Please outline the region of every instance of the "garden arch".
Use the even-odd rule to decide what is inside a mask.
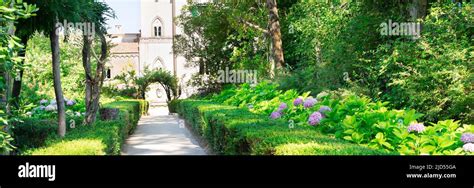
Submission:
[[[145,99],[146,92],[149,86],[156,83],[162,86],[166,94],[167,100],[167,101],[171,101],[173,99],[178,98],[180,94],[178,84],[178,80],[176,76],[167,71],[162,68],[158,69],[150,70],[146,70],[144,76],[138,79],[137,83],[139,87],[139,91],[142,98]]]

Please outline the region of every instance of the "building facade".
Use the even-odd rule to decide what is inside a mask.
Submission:
[[[111,56],[107,66],[111,67],[108,71],[108,78],[111,79],[118,75],[131,70],[135,70],[137,76],[142,76],[145,69],[164,69],[177,76],[181,84],[185,84],[198,69],[195,67],[186,67],[186,60],[182,57],[173,54],[173,36],[181,33],[181,29],[173,24],[173,18],[180,15],[182,7],[186,4],[186,0],[140,0],[140,21],[140,29],[139,33],[123,33],[121,30],[121,25],[115,25],[115,31],[112,35],[112,40],[115,45],[111,50]],[[151,101],[162,102],[166,101],[166,96],[162,87],[158,84],[155,84],[150,87],[150,91],[146,93],[146,98]],[[186,97],[192,94],[192,90],[188,89],[182,92],[182,97]]]

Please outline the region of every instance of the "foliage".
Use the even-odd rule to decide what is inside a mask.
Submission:
[[[50,42],[48,37],[40,33],[35,33],[29,41],[27,48],[25,66],[28,67],[23,76],[21,99],[22,99],[24,104],[28,104],[35,103],[45,98],[55,98],[53,82],[52,83],[53,78],[51,58]],[[74,99],[84,98],[84,93],[85,83],[84,85],[85,76],[84,71],[76,71],[79,70],[83,70],[82,63],[79,57],[81,57],[81,46],[73,42],[79,40],[71,38],[68,43],[62,42],[61,45],[61,79],[64,95]]]
[[[9,152],[15,149],[15,147],[10,143],[14,140],[13,139],[8,133],[1,131],[0,132],[0,154],[8,153]]]
[[[388,19],[396,20],[403,20],[400,17],[399,4],[392,1],[384,1],[382,7],[376,6],[374,2],[354,1],[346,3],[344,2],[334,2],[330,3],[323,1],[299,1],[290,8],[287,15],[282,21],[283,42],[287,63],[295,70],[289,75],[284,75],[280,82],[283,89],[294,88],[301,92],[304,91],[310,91],[315,94],[328,89],[335,89],[347,86],[347,77],[354,77],[359,71],[360,59],[367,57],[367,51],[374,50],[378,45],[384,41],[378,32],[378,26]]]
[[[135,84],[136,83],[138,79],[138,75],[137,75],[135,70],[129,70],[131,71],[124,72],[114,77],[114,79],[105,84],[102,89],[102,93],[106,96],[111,97],[115,97],[117,96],[127,98],[136,98],[134,99],[141,97],[138,88]],[[132,64],[131,63],[127,65],[129,65],[131,68]]]
[[[8,74],[16,75],[17,71],[22,67],[18,65],[22,58],[17,57],[17,53],[25,47],[20,43],[20,39],[14,35],[15,28],[14,25],[21,19],[26,19],[37,14],[34,13],[38,10],[35,5],[27,4],[20,1],[12,0],[5,0],[0,2],[0,41],[1,45],[0,50],[0,60],[1,64],[0,69],[2,73],[8,72],[4,75],[10,75]],[[6,85],[3,75],[0,80],[0,90],[3,94],[5,83]]]
[[[2,75],[0,78],[0,98],[8,100],[9,91],[9,87],[7,87],[11,81],[7,77],[11,78],[16,77],[17,73],[22,67],[19,62],[21,62],[21,58],[17,56],[19,51],[23,50],[24,46],[20,43],[20,39],[14,35],[15,25],[20,19],[26,19],[32,16],[35,16],[35,13],[38,9],[33,5],[14,0],[4,0],[0,2],[0,44],[1,42],[0,51],[0,74]],[[4,108],[3,103],[7,103],[9,101],[0,101],[0,154],[8,153],[16,148],[10,144],[13,140],[11,136],[5,131],[6,126],[8,126],[8,118],[4,112]]]
[[[181,91],[178,85],[178,78],[170,72],[163,69],[150,70],[146,69],[145,70],[143,76],[137,79],[135,83],[135,84],[138,89],[138,91],[143,99],[145,99],[145,94],[149,85],[154,83],[158,83],[163,87],[165,91],[167,96],[167,100],[170,101],[179,97]]]
[[[9,133],[6,130],[9,123],[7,120],[6,115],[3,110],[0,109],[0,155],[6,153],[7,153],[15,149],[16,148],[12,145],[13,139]]]
[[[183,7],[182,14],[177,18],[179,26],[183,29],[183,33],[175,37],[174,53],[185,57],[189,65],[199,67],[200,70],[187,85],[195,86],[208,90],[213,91],[221,88],[221,83],[214,82],[218,75],[219,70],[224,70],[228,68],[232,70],[257,70],[258,79],[263,79],[268,78],[271,69],[271,65],[268,60],[270,56],[270,40],[268,35],[261,31],[266,29],[268,20],[268,12],[264,3],[252,1],[232,2],[234,1],[215,1],[215,2],[203,4],[199,3],[192,3]],[[210,82],[206,83],[201,82],[203,73],[209,78]],[[251,23],[261,28],[260,30],[249,26],[243,23]]]
[[[474,12],[473,3],[467,3],[461,7],[454,4],[437,3],[432,6],[429,15],[422,21],[423,29],[420,38],[414,42],[401,39],[380,46],[375,53],[377,59],[367,71],[368,77],[374,81],[369,84],[377,87],[381,99],[390,102],[391,106],[397,108],[413,108],[426,114],[423,118],[428,121],[433,121],[451,119],[458,119],[465,123],[474,123],[473,102],[474,98],[472,82],[473,78],[472,63],[474,59],[474,41],[472,37],[474,33],[472,27],[474,23]]]
[[[167,100],[170,101],[179,97],[181,93],[181,89],[178,83],[178,78],[170,72],[166,70],[162,69],[157,69],[151,70],[146,68],[144,71],[142,76],[138,76],[134,70],[133,70],[117,75],[114,79],[121,85],[113,84],[105,87],[105,93],[108,95],[117,95],[126,97],[131,98],[136,98],[145,99],[145,95],[148,90],[150,85],[156,83],[160,84],[164,89],[166,93]]]
[[[241,107],[246,106],[249,104],[253,104],[259,101],[268,100],[280,94],[280,92],[275,90],[277,86],[273,84],[269,84],[268,82],[262,82],[254,86],[247,83],[243,84],[238,88],[229,89],[214,97],[215,101],[234,106],[238,106]]]
[[[148,104],[146,101],[136,100],[129,100],[125,101],[120,101],[109,103],[103,106],[116,108],[120,109],[119,119],[111,121],[98,121],[91,126],[79,126],[73,129],[70,129],[68,134],[63,138],[59,138],[56,134],[50,135],[45,142],[44,146],[37,148],[31,148],[24,151],[24,155],[119,155],[123,142],[127,135],[132,133],[138,122],[138,120],[142,114],[146,114],[148,109]]]
[[[245,109],[231,106],[217,104],[212,102],[199,100],[181,100],[179,103],[178,112],[190,123],[194,130],[206,139],[215,152],[222,154],[228,154],[233,155],[237,154],[252,155],[272,154],[285,155],[344,155],[348,154],[355,155],[372,155],[389,154],[391,153],[371,149],[364,147],[348,143],[342,140],[335,139],[322,134],[310,127],[299,127],[289,128],[286,122],[280,121],[271,121],[264,115],[252,113]],[[302,146],[309,145],[315,150],[301,150],[299,146],[294,149],[288,149],[290,145]]]
[[[291,90],[284,92],[275,89],[276,85],[262,83],[254,88],[244,85],[240,88],[230,88],[210,98],[216,102],[225,103],[235,106],[246,107],[250,97],[253,105],[250,111],[261,114],[271,114],[270,119],[283,119],[296,127],[307,127],[312,124],[316,129],[325,134],[333,135],[337,138],[373,148],[410,155],[429,154],[439,155],[444,154],[469,154],[462,150],[461,134],[468,133],[473,129],[471,124],[462,126],[457,121],[449,120],[432,123],[428,126],[421,133],[410,133],[409,127],[417,123],[423,115],[413,110],[393,110],[389,108],[387,102],[373,102],[365,96],[359,96],[343,90],[338,92],[322,92],[313,99],[308,91],[299,97],[297,92]],[[317,112],[323,115],[315,122],[311,122],[312,115]],[[260,94],[260,96],[268,96],[270,92],[272,97],[251,97]],[[310,105],[309,100],[315,101]],[[297,97],[301,102],[296,102]],[[314,147],[310,144],[309,148]]]
[[[347,88],[357,93],[366,95],[376,101],[387,101],[390,107],[399,109],[410,108],[426,114],[421,119],[425,121],[434,121],[450,119],[456,119],[464,123],[473,123],[472,91],[472,69],[470,65],[472,61],[473,42],[472,37],[473,12],[472,3],[465,2],[461,5],[446,1],[429,4],[428,14],[425,19],[413,20],[408,12],[410,4],[406,2],[390,1],[379,2],[373,1],[351,1],[346,3],[311,1],[299,1],[290,8],[282,21],[285,57],[293,69],[292,73],[283,75],[279,80],[281,90],[295,89],[299,92],[310,91],[314,93],[342,88]],[[421,37],[417,39],[411,36],[384,36],[380,34],[380,24],[388,21],[397,22],[419,21],[422,26]]]
[[[58,123],[54,115],[49,119],[41,117],[26,117],[22,118],[18,121],[14,122],[14,125],[12,129],[12,134],[15,139],[14,144],[18,149],[21,152],[27,149],[36,148],[40,147],[45,145],[48,138],[54,135],[56,135]],[[77,126],[81,126],[81,122],[83,121],[83,117],[73,117],[69,116],[66,121],[68,130],[71,130],[71,126],[73,123]]]
[[[140,118],[142,115],[146,115],[148,113],[149,105],[148,101],[142,100],[132,100],[128,99],[130,100],[117,101],[106,104],[101,107],[104,108],[117,108],[119,109],[122,116],[121,120],[126,122],[126,131],[128,134],[132,134],[136,127]]]
[[[175,99],[168,102],[168,108],[170,113],[177,113],[177,109],[179,104],[181,101],[180,99]]]
[[[84,126],[71,131],[64,139],[55,138],[53,137],[48,140],[45,147],[28,150],[24,154],[31,155],[103,155],[107,154],[112,155],[116,155],[120,154],[120,147],[123,142],[123,137],[124,131],[120,129],[125,128],[125,122],[118,121],[106,122],[99,121],[92,126]]]

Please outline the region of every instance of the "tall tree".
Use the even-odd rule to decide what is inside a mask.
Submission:
[[[60,72],[61,74],[60,67],[60,52],[59,39],[59,35],[56,30],[59,28],[57,26],[53,26],[54,28],[55,29],[51,30],[49,35],[51,44],[52,56],[53,81],[54,85],[54,90],[56,98],[58,114],[58,133],[61,137],[65,136],[66,130],[66,122],[65,105],[62,87],[61,85]]]
[[[89,10],[90,8],[86,2],[88,0],[57,0],[53,1],[47,0],[24,0],[29,4],[35,4],[39,9],[37,14],[38,16],[28,20],[24,23],[18,25],[19,30],[25,29],[27,31],[36,31],[43,32],[49,35],[51,46],[52,59],[53,79],[55,93],[58,113],[58,134],[62,137],[64,137],[66,132],[66,120],[64,98],[61,85],[60,66],[60,48],[59,40],[60,28],[68,26],[63,26],[58,23],[76,23],[81,21],[82,12]]]

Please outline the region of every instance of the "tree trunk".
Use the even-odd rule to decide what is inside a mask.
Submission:
[[[285,66],[283,50],[282,45],[281,33],[280,28],[278,12],[277,4],[276,0],[267,0],[266,3],[267,7],[269,10],[269,33],[272,39],[272,52],[273,58],[275,62],[276,68],[276,70],[280,70]]]
[[[17,76],[14,80],[13,83],[11,99],[13,100],[13,106],[18,109],[19,105],[19,98],[21,93],[22,81],[24,71],[23,68],[22,68]],[[23,36],[22,38],[21,36],[21,41],[25,48],[19,51],[18,56],[23,58],[20,63],[21,66],[23,66],[25,61],[26,53],[26,48],[28,40],[29,37],[25,36]]]
[[[91,45],[92,42],[89,36],[85,35],[83,35],[83,44],[82,55],[83,67],[85,71],[85,102],[86,110],[85,115],[84,124],[89,125],[93,122],[93,118],[91,114],[91,109],[92,103],[91,105],[92,91],[92,87],[93,79],[91,73],[91,65],[90,61],[91,53],[90,55]]]
[[[57,105],[58,115],[58,133],[60,137],[64,137],[66,132],[66,120],[65,107],[63,93],[61,84],[60,73],[61,73],[60,68],[60,57],[59,38],[58,34],[56,32],[56,27],[53,27],[52,31],[50,33],[50,38],[52,54],[52,62],[54,86],[55,93]]]
[[[96,121],[97,113],[99,109],[100,95],[101,89],[105,76],[105,64],[107,57],[107,42],[105,36],[102,34],[98,34],[101,42],[101,56],[97,60],[97,66],[95,75],[91,75],[91,62],[90,64],[91,47],[92,41],[88,35],[84,36],[83,57],[83,64],[86,74],[86,111],[85,124],[90,125]]]
[[[428,4],[427,0],[412,0],[412,2],[409,8],[409,13],[412,20],[415,21],[420,18],[424,18],[427,14]]]
[[[103,82],[105,78],[106,71],[105,66],[106,60],[108,56],[108,53],[107,48],[108,50],[107,41],[104,34],[99,34],[99,36],[101,44],[101,55],[99,60],[98,60],[96,72],[96,78],[94,83],[92,86],[92,103],[93,107],[92,108],[92,112],[94,113],[93,117],[94,121],[98,110],[99,108],[100,97],[101,89],[103,85]]]

